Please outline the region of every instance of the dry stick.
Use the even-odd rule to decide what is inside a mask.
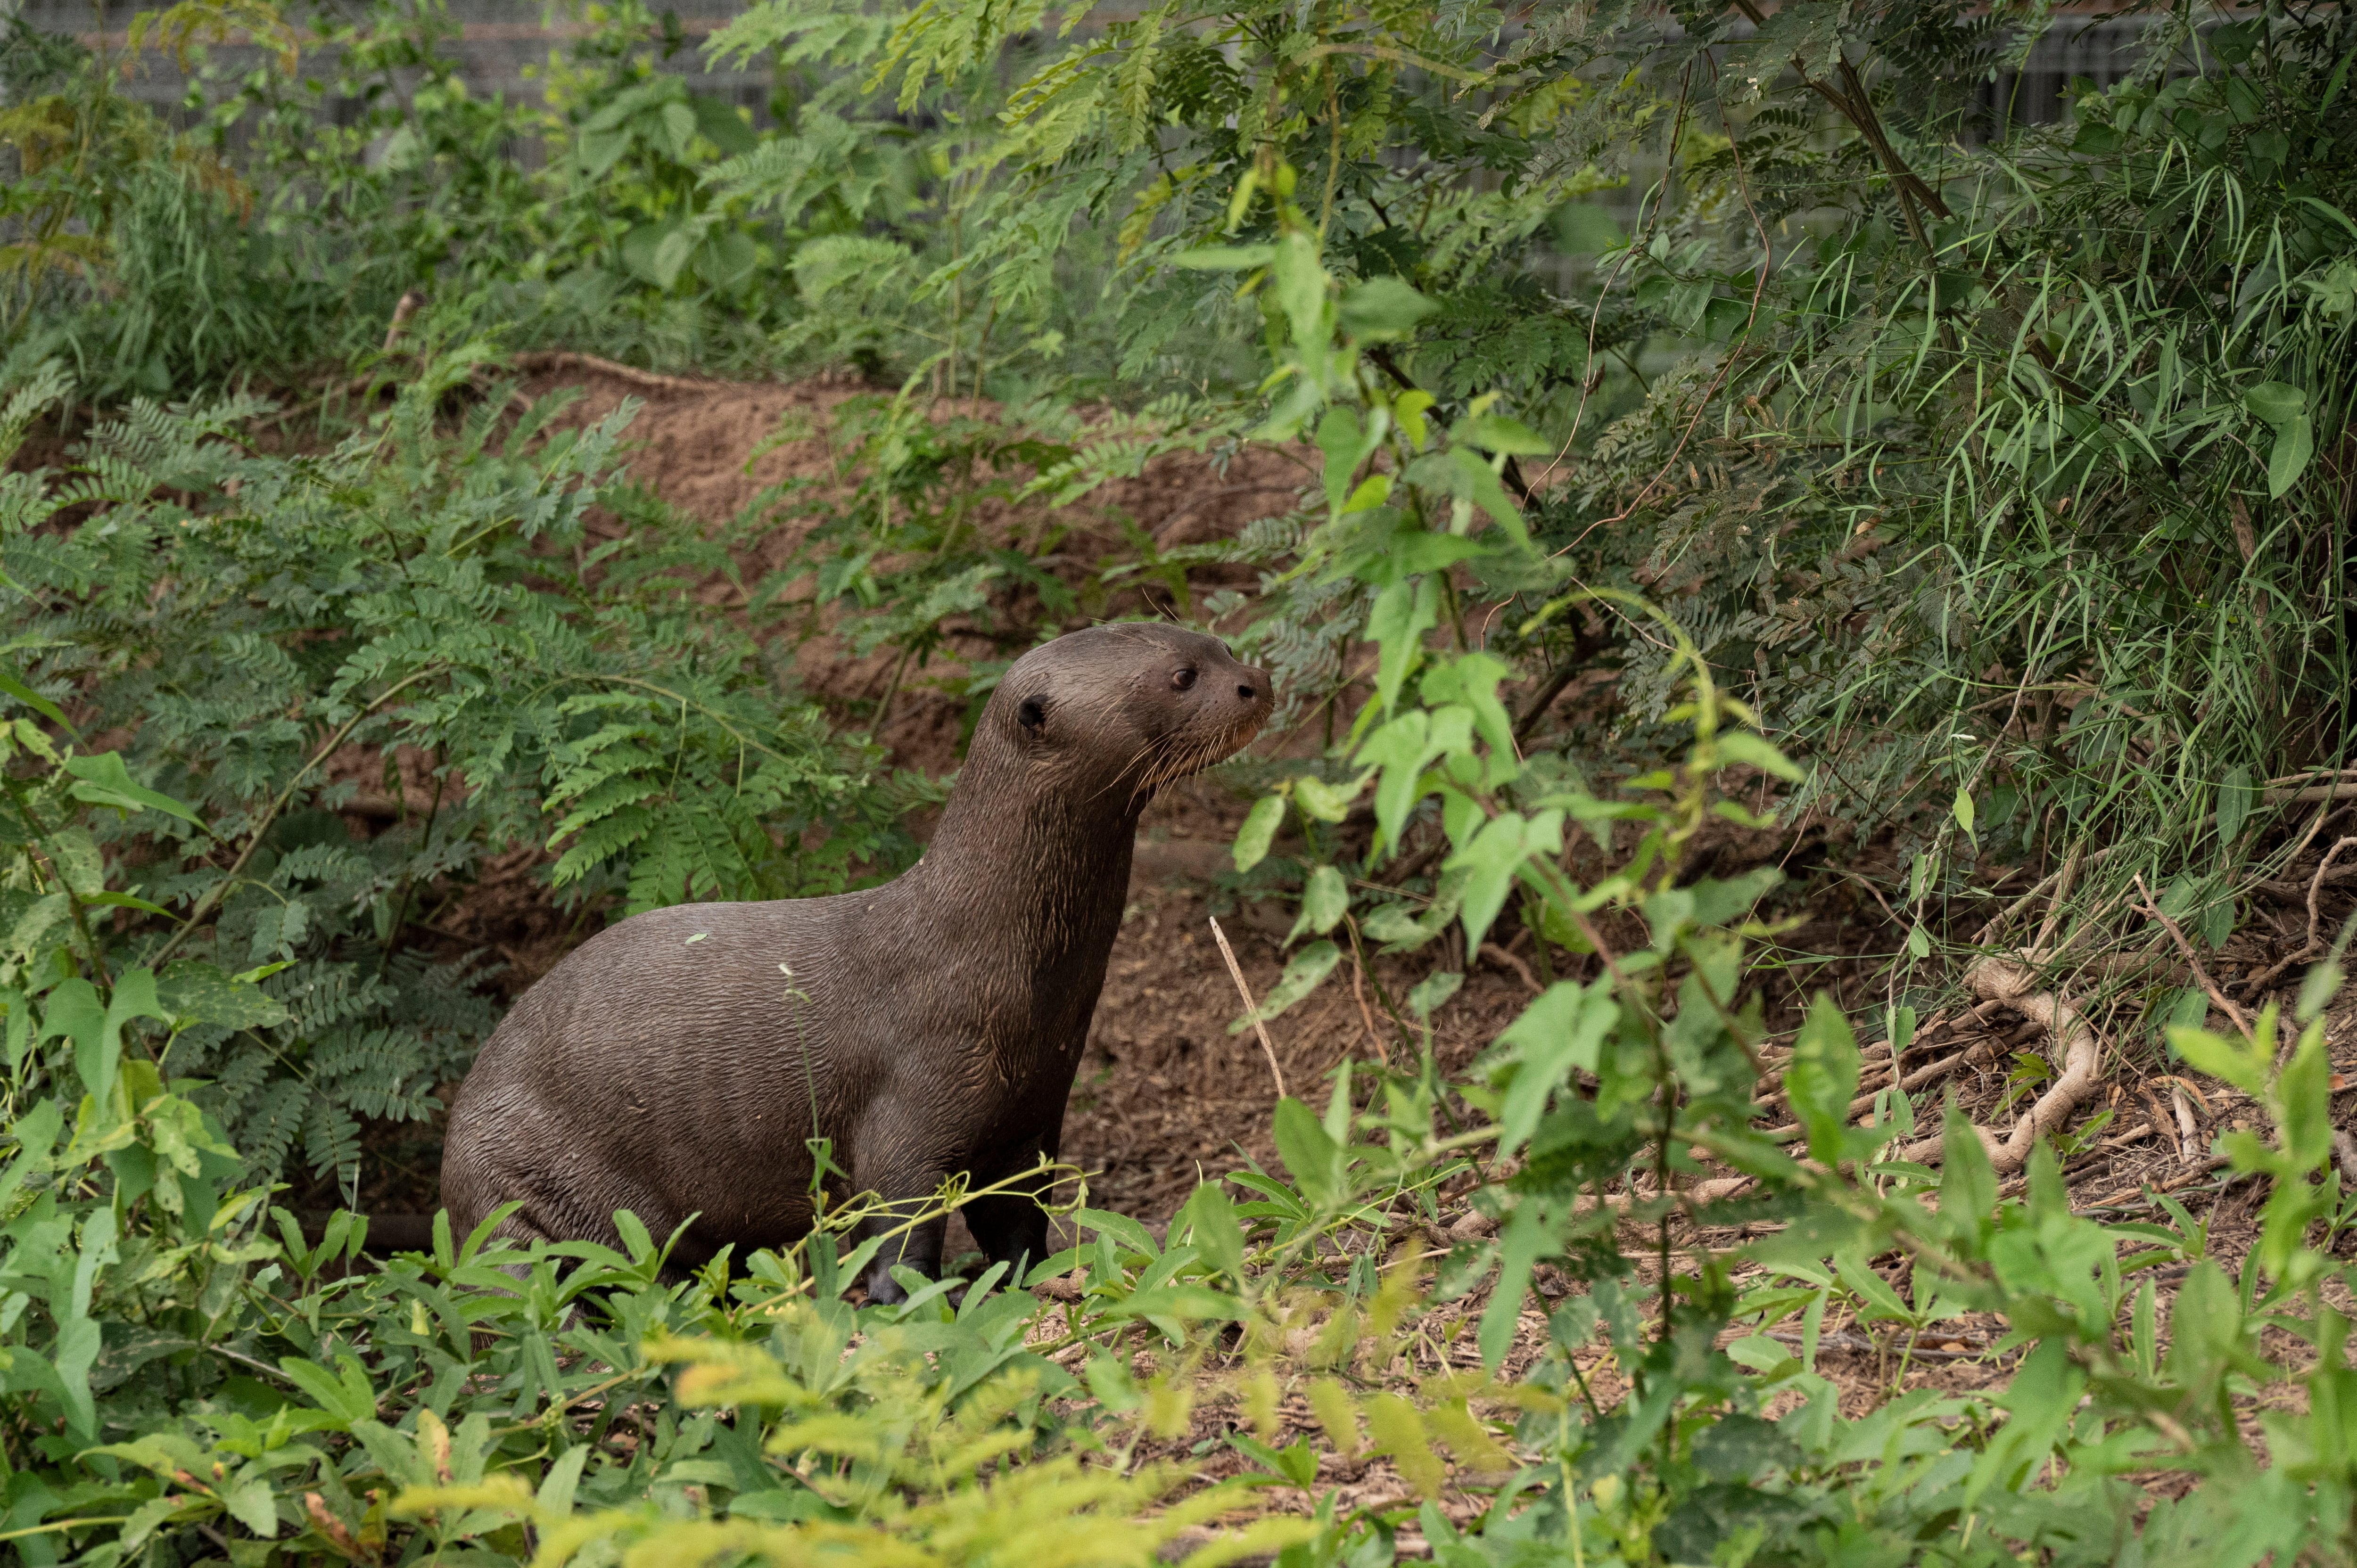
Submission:
[[[2333,863],[2342,850],[2357,843],[2357,836],[2342,836],[2324,855],[2308,887],[2306,897],[2308,922],[2305,944],[2299,950],[2281,960],[2244,983],[2245,994],[2256,997],[2267,983],[2294,964],[2323,954],[2325,950],[2319,940],[2319,897]]]
[[[599,373],[652,390],[702,393],[713,392],[717,383],[661,374],[587,354],[567,351],[532,351],[512,356],[511,364],[524,371],[576,370]]]
[[[2345,1130],[2336,1130],[2332,1136],[2332,1145],[2337,1167],[2346,1184],[2357,1187],[2357,1139]]]
[[[1491,961],[1512,971],[1521,980],[1534,996],[1542,995],[1544,990],[1524,961],[1495,943],[1482,942],[1479,950],[1479,956]]]
[[[2227,1156],[2215,1155],[2194,1168],[2158,1184],[2139,1183],[2136,1187],[2123,1189],[2086,1205],[2077,1207],[2073,1211],[2083,1213],[2116,1206],[2136,1197],[2148,1187],[2155,1195],[2179,1190],[2205,1176],[2225,1167],[2231,1163]]]
[[[2309,826],[2284,863],[2287,868],[2293,865],[2327,823],[2348,809],[2328,801],[2312,816]]]
[[[1210,917],[1210,924],[1219,949],[1245,1005],[1248,1016],[1255,1030],[1271,1069],[1278,1098],[1285,1099],[1286,1093],[1284,1081],[1271,1039],[1238,961],[1216,917]]]
[[[2184,1086],[2173,1080],[2170,1084],[2170,1096],[2179,1134],[2179,1151],[2181,1163],[2190,1165],[2199,1155],[2199,1130]]]
[[[2026,950],[2028,954],[2041,954],[2062,916],[2066,901],[2075,884],[2084,858],[2084,843],[2083,839],[2071,852],[2060,872],[2059,879],[2049,903],[2047,915]]]
[[[2160,910],[2138,873],[2133,878],[2134,886],[2145,901],[2141,911],[2158,922],[2178,947],[2193,977],[2212,1001],[2234,1024],[2247,1040],[2252,1033],[2247,1016],[2239,1006],[2227,997],[2209,977],[2190,942],[2175,921]]]
[[[426,295],[421,291],[413,289],[404,292],[400,298],[391,317],[382,350],[388,357],[396,351],[408,324],[426,302]]]
[[[2063,873],[2059,869],[2042,879],[1983,926],[1973,940],[1972,946],[1988,947],[2003,928],[2051,887]],[[2090,869],[2116,854],[2126,845],[2114,845],[2084,856],[2081,863],[2081,870]]]
[[[2262,794],[2263,804],[2271,806],[2287,804],[2321,802],[2357,798],[2357,778],[2344,778],[2333,783],[2292,789],[2265,789]]]

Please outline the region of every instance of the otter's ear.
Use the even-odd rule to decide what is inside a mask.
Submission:
[[[1048,704],[1042,697],[1033,696],[1022,699],[1017,708],[1017,722],[1025,731],[1037,734],[1044,727]]]

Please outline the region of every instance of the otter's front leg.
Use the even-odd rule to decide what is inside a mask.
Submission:
[[[1010,1273],[1004,1283],[1007,1289],[1022,1289],[1024,1272],[1049,1256],[1049,1217],[1043,1204],[1053,1196],[1053,1177],[1040,1167],[1042,1159],[1053,1165],[1061,1120],[1060,1106],[1053,1125],[1017,1149],[987,1182],[978,1180],[976,1186],[1009,1183],[1009,1190],[974,1198],[965,1210],[970,1231],[993,1263],[1006,1263]]]
[[[1011,1272],[1003,1283],[1007,1289],[1020,1289],[1025,1271],[1048,1258],[1049,1215],[1032,1197],[1018,1192],[975,1198],[965,1210],[970,1230],[993,1263],[1006,1263]]]
[[[866,1282],[871,1304],[896,1304],[905,1299],[907,1294],[890,1271],[897,1266],[907,1266],[931,1280],[939,1276],[946,1230],[946,1216],[936,1216],[903,1234],[886,1240],[868,1268]],[[905,1219],[881,1218],[866,1222],[861,1229],[862,1239],[899,1229]]]
[[[905,1143],[888,1135],[877,1141],[894,1154],[876,1162],[861,1161],[855,1178],[862,1190],[878,1195],[890,1209],[863,1221],[856,1233],[861,1241],[878,1236],[887,1237],[868,1268],[866,1281],[871,1303],[896,1304],[907,1295],[890,1271],[896,1266],[908,1266],[931,1278],[938,1277],[947,1227],[947,1215],[937,1215],[904,1231],[910,1216],[921,1212],[939,1192],[950,1167],[945,1160],[936,1155],[917,1153]]]

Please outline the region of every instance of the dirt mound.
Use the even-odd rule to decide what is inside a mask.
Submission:
[[[570,390],[580,398],[558,423],[577,425],[603,419],[631,400],[640,405],[625,436],[629,478],[734,541],[738,572],[748,583],[786,566],[813,525],[812,507],[852,492],[838,444],[837,415],[851,399],[879,395],[874,386],[831,378],[783,385],[706,381],[655,375],[578,355],[528,355],[527,397]],[[796,641],[793,669],[805,690],[845,721],[866,728],[880,703],[891,704],[879,737],[900,764],[942,773],[955,768],[967,703],[957,689],[971,659],[1006,656],[1022,646],[985,617],[958,616],[942,622],[946,643],[920,669],[905,669],[890,647],[859,654],[838,635],[833,610],[790,598],[783,617],[755,630]],[[1157,457],[1137,476],[1103,483],[1081,502],[1055,511],[1063,575],[1080,586],[1091,563],[1130,547],[1128,527],[1144,531],[1162,550],[1231,536],[1250,521],[1285,511],[1311,475],[1288,456],[1260,447],[1223,463],[1185,453]],[[973,522],[984,535],[1012,543],[1037,536],[1050,509],[985,496],[974,505]],[[1114,592],[1096,608],[1100,618],[1165,613],[1171,596],[1150,584]],[[1250,569],[1217,564],[1191,568],[1187,582],[1194,594],[1254,585]],[[940,405],[936,417],[991,414],[990,405],[961,401]],[[794,506],[753,510],[787,485],[794,487]],[[731,604],[735,591],[716,582],[708,596],[716,607]]]

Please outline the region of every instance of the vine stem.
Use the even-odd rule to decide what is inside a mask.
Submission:
[[[339,747],[360,724],[404,689],[444,670],[436,665],[418,671],[396,682],[352,715],[323,742],[305,765],[272,801],[248,836],[243,849],[221,878],[202,895],[182,926],[149,961],[149,967],[160,967],[194,932],[238,879],[258,848],[263,838],[307,777]]]

